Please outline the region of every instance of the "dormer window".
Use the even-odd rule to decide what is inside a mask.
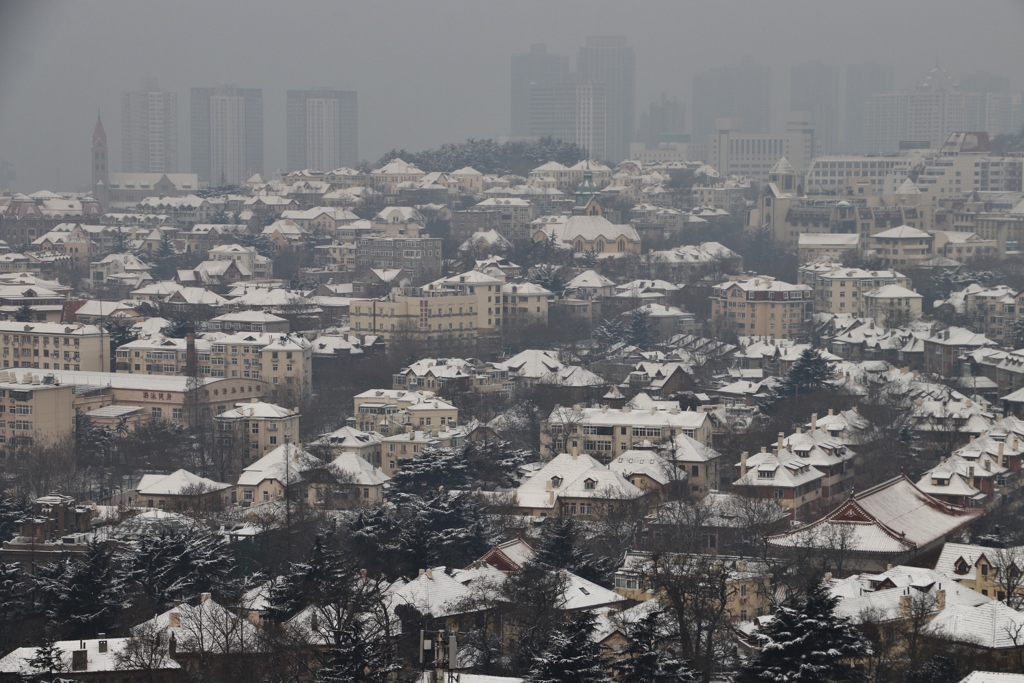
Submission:
[[[588,478],[584,481],[584,486],[586,490],[596,490],[596,481]]]
[[[762,479],[766,479],[773,478],[775,473],[774,470],[758,470],[758,478]]]
[[[552,488],[558,489],[562,482],[562,478],[558,476],[551,477],[551,482]]]

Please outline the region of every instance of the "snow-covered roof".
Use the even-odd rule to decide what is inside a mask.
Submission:
[[[642,496],[643,492],[617,473],[613,472],[589,455],[563,453],[554,457],[516,490],[519,507],[554,509],[559,497],[578,498],[606,498],[610,491],[617,498],[633,498]]]
[[[73,672],[72,659],[74,651],[85,650],[85,669],[74,668],[74,676],[99,672],[112,673],[116,676],[132,671],[125,669],[121,662],[132,639],[126,637],[62,641],[53,642],[54,647],[60,651],[60,671]],[[19,680],[33,680],[38,677],[45,678],[47,672],[32,665],[31,661],[36,658],[39,652],[39,647],[20,647],[0,659],[0,674],[10,674],[19,676]],[[181,665],[165,653],[155,654],[146,662],[153,673],[164,670],[179,670]],[[54,674],[54,678],[65,679],[59,674]],[[101,652],[101,642],[106,650]]]
[[[1024,615],[998,600],[989,600],[977,606],[963,605],[949,605],[936,616],[924,629],[927,635],[949,641],[964,643],[990,650],[1015,649],[1019,647],[1016,636],[1024,625]]]
[[[376,467],[355,453],[342,453],[331,462],[329,467],[343,475],[342,483],[364,486],[373,486],[382,485],[390,479],[380,468]]]
[[[155,496],[164,495],[171,496],[184,495],[190,493],[207,493],[231,488],[229,484],[218,482],[192,473],[184,469],[180,469],[168,475],[152,474],[144,474],[136,488],[139,495],[151,495]]]
[[[284,483],[294,483],[301,480],[303,472],[324,467],[324,463],[314,456],[292,444],[284,444],[271,451],[260,459],[244,468],[238,480],[238,486],[256,486],[266,480],[274,480]]]

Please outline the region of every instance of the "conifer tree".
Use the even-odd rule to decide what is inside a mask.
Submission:
[[[661,612],[652,612],[626,628],[628,642],[621,652],[622,658],[612,662],[616,672],[615,680],[619,683],[697,683],[698,677],[685,661],[677,657],[667,646],[670,638],[666,635]]]
[[[854,666],[856,660],[872,653],[867,640],[848,620],[835,614],[838,598],[831,595],[824,583],[815,583],[798,607],[779,607],[773,619],[758,636],[761,641],[760,653],[743,669],[741,680],[745,683],[776,683],[780,681],[791,683],[817,683],[823,681],[831,683],[861,683],[867,680],[866,673]]]
[[[610,680],[604,668],[598,645],[591,638],[595,625],[595,615],[590,612],[582,612],[575,615],[554,633],[547,648],[536,657],[525,679],[529,683],[602,683]]]

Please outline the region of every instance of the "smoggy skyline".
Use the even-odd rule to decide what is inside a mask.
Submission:
[[[894,64],[897,87],[911,87],[936,63],[958,76],[985,69],[1009,77],[1011,89],[1024,89],[1022,74],[1024,3],[1007,0],[975,4],[966,18],[962,2],[916,0],[891,3],[874,1],[831,5],[805,1],[688,4],[661,2],[520,3],[499,5],[467,2],[407,3],[203,3],[189,0],[168,4],[123,2],[4,3],[0,8],[0,158],[16,167],[18,190],[74,190],[88,186],[89,140],[98,107],[109,137],[113,170],[120,170],[120,95],[150,76],[178,95],[179,171],[190,171],[189,88],[228,83],[263,89],[265,172],[285,167],[285,91],[322,86],[359,92],[359,156],[372,161],[393,147],[417,150],[466,139],[507,135],[510,127],[510,61],[513,53],[529,51],[531,43],[546,42],[550,52],[574,57],[588,35],[625,35],[636,56],[637,118],[662,92],[685,101],[691,122],[692,74],[748,55],[772,67],[772,127],[781,127],[789,101],[790,65],[814,59],[838,66],[872,60]]]

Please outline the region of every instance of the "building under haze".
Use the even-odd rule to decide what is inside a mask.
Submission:
[[[176,93],[158,89],[156,79],[144,79],[140,92],[122,92],[121,103],[121,152],[122,156],[121,171],[128,173],[176,173],[178,169],[178,130]]]
[[[960,89],[963,94],[965,107],[964,128],[969,131],[986,131],[991,136],[1017,133],[1024,124],[1021,93],[1010,91],[1008,78],[985,71],[962,75],[959,81]]]
[[[286,114],[287,134],[287,171],[314,169],[326,172],[341,167],[354,167],[359,164],[358,143],[358,112],[356,92],[327,89],[289,90],[287,94]]]
[[[253,174],[263,172],[263,102],[261,89],[242,88],[232,85],[220,85],[213,88],[191,88],[191,148],[192,170],[198,175],[200,182],[215,186],[226,184],[241,184]]]
[[[791,69],[790,111],[810,111],[816,125],[818,138],[825,153],[835,153],[839,150],[840,76],[838,67],[824,64],[817,60],[804,63],[794,64]]]
[[[875,94],[869,100],[866,108],[864,145],[868,153],[895,153],[900,147],[900,143],[915,142],[936,149],[944,143],[951,133],[964,130],[964,97],[949,71],[936,67],[929,71],[919,86],[911,90]]]
[[[641,114],[638,129],[638,142],[644,143],[647,147],[652,148],[663,142],[678,142],[685,133],[685,105],[675,97],[669,98],[662,92],[660,101],[651,102],[648,111]]]
[[[627,46],[625,37],[588,37],[586,45],[580,49],[576,72],[569,71],[569,57],[548,54],[546,45],[534,44],[530,53],[514,54],[512,60],[512,134],[517,137],[551,137],[574,143],[587,150],[589,158],[617,162],[629,156],[629,144],[634,136],[635,116],[635,64],[632,48]]]
[[[892,92],[895,88],[894,67],[890,64],[881,64],[873,62],[860,63],[846,66],[844,139],[846,151],[856,153],[865,152],[866,111],[870,100],[875,94]]]
[[[583,47],[579,49],[577,60],[577,72],[581,82],[603,85],[605,107],[604,120],[606,128],[606,156],[590,155],[595,157],[617,162],[628,157],[630,144],[635,132],[635,60],[633,48],[628,46],[625,36],[588,36]],[[586,117],[589,112],[580,109],[576,115]],[[594,90],[591,85],[586,90]]]
[[[771,132],[771,67],[761,64],[755,64],[751,56],[744,56],[740,63],[720,66],[694,75],[691,107],[693,115],[692,126],[692,139],[700,143],[716,131],[716,118],[741,119],[743,132],[751,134],[767,134]]]
[[[554,115],[554,106],[543,107],[541,103],[544,93],[553,100],[555,91],[564,86],[569,77],[570,70],[569,57],[565,55],[549,55],[546,44],[532,44],[530,53],[517,53],[512,56],[511,69],[511,134],[515,137],[525,137],[541,135],[538,131],[554,128],[554,124],[543,117]]]

